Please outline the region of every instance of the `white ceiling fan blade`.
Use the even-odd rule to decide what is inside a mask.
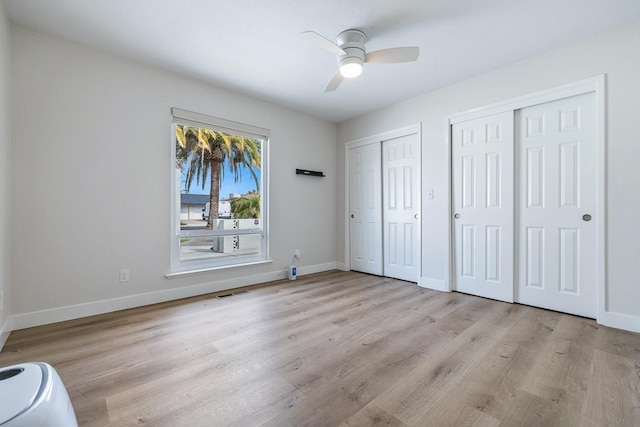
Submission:
[[[419,55],[419,47],[399,47],[397,48],[391,48],[374,51],[366,54],[365,62],[370,63],[399,63],[416,61]]]
[[[331,53],[339,55],[341,54],[345,54],[344,50],[339,47],[334,43],[317,33],[313,31],[306,31],[301,33],[304,39],[308,41],[309,43],[314,45]]]
[[[330,81],[325,89],[325,93],[335,91],[344,79],[342,75],[339,70],[338,71]]]

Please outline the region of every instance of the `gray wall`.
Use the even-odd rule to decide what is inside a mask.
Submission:
[[[336,125],[270,104],[17,26],[11,26],[13,136],[11,157],[13,168],[13,290],[12,313],[14,329],[22,327],[157,301],[279,278],[289,265],[295,249],[301,249],[300,273],[335,268],[335,157]],[[172,177],[170,107],[177,107],[270,129],[270,220],[271,264],[223,270],[167,280],[170,260],[170,184]],[[326,171],[327,178],[313,180],[295,175],[295,167]],[[120,268],[130,268],[130,282],[122,284],[118,282]]]

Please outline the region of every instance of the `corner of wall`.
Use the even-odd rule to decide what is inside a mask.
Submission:
[[[11,163],[10,94],[11,90],[10,73],[10,23],[3,3],[0,2],[0,293],[2,293],[2,300],[0,306],[0,352],[11,331],[11,303],[11,210]]]

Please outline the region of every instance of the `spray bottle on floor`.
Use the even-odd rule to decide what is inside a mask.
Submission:
[[[295,265],[295,259],[298,257],[294,254],[291,265],[290,264],[289,269],[288,276],[289,280],[296,280],[297,274],[297,269]]]

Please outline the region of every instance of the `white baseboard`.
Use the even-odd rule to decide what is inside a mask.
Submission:
[[[282,270],[256,275],[240,277],[220,281],[204,283],[195,285],[104,300],[69,306],[55,308],[10,316],[10,320],[8,332],[21,329],[69,320],[126,309],[217,292],[284,279],[288,276],[287,270]],[[302,266],[298,268],[298,275],[304,275],[336,269],[335,262],[310,266]]]
[[[346,264],[342,262],[338,262],[337,264],[336,262],[336,269],[342,271],[350,271],[347,268]]]
[[[606,312],[598,314],[597,323],[606,326],[638,333],[640,333],[640,317],[632,316],[624,314],[613,312],[608,311]]]
[[[336,262],[331,262],[333,263],[320,264],[309,266],[302,266],[297,269],[297,275],[305,275],[323,272],[337,269],[336,268]]]
[[[442,280],[426,278],[425,277],[421,277],[418,282],[418,286],[434,290],[445,292],[450,292],[449,286],[447,285],[446,281]]]

